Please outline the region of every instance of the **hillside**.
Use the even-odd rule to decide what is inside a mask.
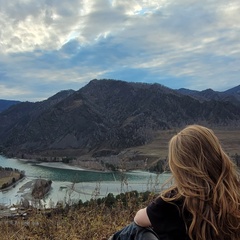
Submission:
[[[215,91],[211,89],[207,89],[202,91],[191,90],[182,88],[178,90],[177,91],[182,94],[190,96],[200,101],[206,101],[213,100],[227,102],[231,102],[232,104],[239,105],[240,103],[240,85],[222,92]]]
[[[5,110],[13,105],[20,103],[20,101],[10,100],[6,100],[0,99],[0,112],[1,112]]]
[[[159,131],[180,128],[188,124],[198,123],[213,127],[227,127],[232,128],[240,126],[240,105],[230,101],[214,98],[201,99],[179,91],[170,89],[158,84],[135,83],[113,80],[92,80],[84,87],[76,91],[70,90],[61,92],[44,101],[33,103],[25,102],[11,107],[0,114],[0,145],[3,152],[8,155],[28,158],[35,157],[44,158],[50,160],[63,157],[76,160],[79,156],[87,156],[91,158],[115,155],[128,148],[147,145],[156,138]],[[234,90],[233,95],[237,95]]]
[[[26,208],[21,207],[9,213],[5,208],[0,214],[0,228],[1,226],[0,239],[3,240],[15,239],[22,240],[30,239],[39,240],[45,239],[78,240],[106,240],[115,232],[133,221],[134,216],[139,209],[144,207],[152,201],[155,195],[149,192],[141,193],[132,190],[132,192],[122,193],[114,197],[111,193],[103,198],[89,201],[84,203],[80,200],[78,204],[71,204],[67,202],[62,207],[60,203],[55,209],[39,209],[30,207]]]

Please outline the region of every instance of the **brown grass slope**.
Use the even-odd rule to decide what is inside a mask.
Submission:
[[[116,231],[120,229],[132,221],[135,214],[138,209],[146,205],[154,196],[148,193],[146,200],[133,194],[126,194],[124,200],[119,199],[112,202],[113,198],[111,196],[100,203],[97,201],[92,201],[88,206],[78,205],[79,206],[65,207],[64,209],[46,210],[39,211],[35,209],[27,219],[18,218],[14,220],[10,218],[0,220],[0,239],[3,240],[80,240],[102,240],[107,239]]]

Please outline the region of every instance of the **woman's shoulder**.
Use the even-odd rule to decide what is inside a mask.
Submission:
[[[165,191],[159,195],[158,199],[161,199],[158,201],[162,201],[161,200],[168,203],[173,204],[182,205],[184,201],[184,197],[178,192],[177,188],[172,188],[174,189],[170,189],[166,191]]]
[[[170,197],[169,201],[167,201],[160,196],[153,201],[149,204],[146,210],[147,212],[148,217],[152,225],[154,230],[158,232],[159,234],[164,232],[165,233],[170,234],[171,236],[175,234],[176,233],[178,234],[179,238],[170,238],[173,239],[184,239],[180,235],[185,237],[186,235],[186,230],[184,221],[184,217],[182,214],[182,209],[183,203],[182,199],[171,199]]]
[[[183,199],[179,199],[165,198],[161,197],[163,196],[159,196],[153,200],[148,206],[147,209],[150,210],[150,209],[153,211],[160,211],[162,214],[166,212],[167,214],[170,213],[179,212],[180,209],[182,209],[183,203]]]

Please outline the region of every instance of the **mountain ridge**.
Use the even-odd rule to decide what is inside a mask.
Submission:
[[[221,97],[217,99],[215,95],[220,93],[209,90],[203,92],[184,92],[171,89],[159,84],[136,83],[107,79],[98,80],[94,79],[77,91],[68,90],[58,93],[46,100],[34,103],[23,102],[13,106],[0,113],[0,149],[7,155],[22,157],[30,156],[49,157],[76,157],[84,155],[95,156],[99,153],[116,154],[127,148],[144,145],[152,141],[156,136],[156,131],[179,128],[186,125],[196,123],[208,126],[223,126],[233,127],[240,126],[240,109],[235,91],[228,92],[228,96],[234,96],[232,102]]]
[[[0,112],[1,112],[10,107],[16,104],[20,103],[20,101],[14,100],[10,100],[0,99]]]
[[[240,103],[240,85],[237,86],[221,92],[219,91],[215,91],[211,89],[207,89],[202,91],[192,90],[187,89],[183,88],[176,90],[182,94],[190,96],[200,101],[205,101],[214,100],[227,102],[231,102],[237,105]]]

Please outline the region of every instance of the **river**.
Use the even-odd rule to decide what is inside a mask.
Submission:
[[[6,191],[0,192],[0,205],[10,206],[18,203],[25,198],[29,200],[31,204],[36,204],[32,198],[31,200],[30,193],[31,183],[33,183],[35,179],[39,178],[52,180],[52,187],[49,193],[45,198],[45,199],[37,203],[47,207],[56,205],[57,202],[68,203],[70,204],[81,199],[83,202],[92,198],[103,197],[107,196],[108,193],[118,194],[124,192],[135,190],[140,191],[150,190],[151,191],[159,191],[161,186],[169,176],[169,174],[158,174],[141,171],[131,171],[122,173],[120,172],[103,172],[91,171],[71,166],[61,163],[38,163],[28,160],[29,161],[3,157],[0,154],[0,166],[14,168],[25,171],[26,178],[16,184],[16,186]]]

